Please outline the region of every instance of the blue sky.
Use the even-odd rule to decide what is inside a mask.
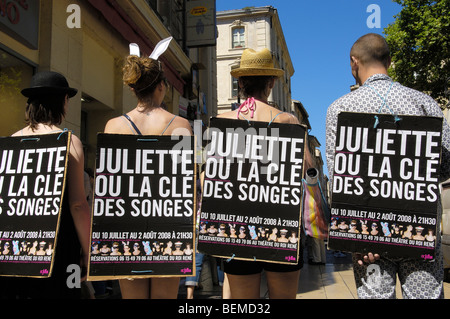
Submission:
[[[308,113],[312,129],[309,134],[316,136],[322,145],[320,148],[324,162],[324,172],[328,174],[325,157],[325,119],[328,106],[339,97],[350,92],[350,86],[356,83],[350,72],[350,62],[349,51],[354,42],[361,36],[368,33],[374,33],[383,34],[384,28],[395,21],[394,16],[400,12],[401,6],[390,0],[325,0],[317,1],[295,0],[216,0],[217,11],[239,9],[250,6],[260,7],[270,5],[277,9],[280,20],[295,72],[292,78],[292,99],[301,101]],[[381,28],[369,28],[367,21],[373,12],[366,12],[370,4],[375,4],[380,7]]]

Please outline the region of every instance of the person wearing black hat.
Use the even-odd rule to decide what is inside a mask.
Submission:
[[[8,297],[33,298],[81,298],[81,289],[69,289],[66,282],[68,277],[67,266],[73,264],[80,264],[80,259],[83,266],[87,267],[90,245],[90,212],[84,189],[84,162],[83,147],[79,138],[72,134],[67,171],[66,192],[63,199],[58,238],[56,249],[53,274],[49,279],[20,278],[2,278],[0,285],[10,292]],[[77,89],[71,88],[64,76],[58,73],[45,71],[35,74],[32,79],[30,87],[22,90],[22,94],[28,98],[25,115],[27,126],[12,136],[25,136],[51,134],[63,131],[59,126],[64,118],[70,98],[74,97],[77,93]],[[9,279],[8,283],[2,280]]]
[[[27,135],[53,132],[60,130],[59,126],[64,118],[67,110],[69,99],[73,97],[77,94],[77,89],[70,88],[65,77],[59,73],[48,71],[40,72],[33,76],[30,87],[22,90],[21,93],[28,98],[26,110],[25,114],[27,127],[15,134],[20,135]]]

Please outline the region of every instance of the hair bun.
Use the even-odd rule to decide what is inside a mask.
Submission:
[[[133,86],[134,85],[138,82],[141,77],[142,73],[142,65],[141,58],[137,56],[131,55],[127,57],[123,70],[123,80],[125,84]]]
[[[145,95],[153,93],[156,87],[164,78],[164,72],[162,71],[160,62],[147,57],[140,57],[133,55],[129,55],[126,59],[123,69],[123,83],[134,89],[139,98]]]

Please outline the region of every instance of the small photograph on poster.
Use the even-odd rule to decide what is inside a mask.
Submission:
[[[278,263],[297,264],[300,245],[299,240],[301,224],[300,208],[302,201],[302,185],[304,150],[306,131],[302,125],[255,122],[251,125],[246,121],[212,118],[211,122],[204,173],[202,204],[198,234],[198,251],[215,256],[248,260],[257,260]]]
[[[194,274],[195,268],[194,239],[195,196],[196,192],[196,173],[194,137],[150,136],[117,135],[112,134],[98,134],[97,155],[94,190],[90,261],[88,272],[88,280],[97,280],[127,278],[142,278],[156,276],[184,276]]]
[[[351,113],[343,112],[338,116],[337,136],[332,187],[331,220],[328,246],[332,249],[353,252],[370,252],[392,257],[405,257],[423,259],[434,259],[438,224],[437,211],[439,198],[439,174],[440,168],[442,119],[433,117],[402,116],[395,122],[393,115]],[[378,125],[374,128],[375,115]]]
[[[56,134],[40,135],[29,137],[12,137],[0,138],[0,276],[30,277],[43,278],[51,277],[52,273],[60,221],[61,209],[64,197],[67,164],[71,135],[70,131]]]
[[[433,259],[436,242],[436,227],[437,219],[429,217],[423,214],[413,214],[390,210],[373,210],[367,211],[356,208],[349,205],[344,208],[337,208],[344,206],[336,205],[332,210],[332,215],[329,233],[332,248],[336,250],[348,251],[365,253],[370,252],[376,253],[384,255],[409,257],[427,259]]]

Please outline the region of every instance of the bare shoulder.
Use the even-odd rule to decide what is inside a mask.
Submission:
[[[81,147],[82,149],[83,145],[79,137],[74,134],[71,134],[71,144],[75,147]]]
[[[123,119],[121,117],[117,117],[109,120],[106,125],[104,131],[106,133],[120,133],[123,131],[124,125]]]
[[[167,131],[168,134],[181,135],[192,135],[192,128],[188,120],[180,116],[176,116],[173,120],[173,121],[169,128],[171,129]]]
[[[83,145],[81,141],[76,135],[72,134],[71,136],[70,145],[70,153],[76,157],[83,156]]]
[[[278,121],[275,122],[277,122],[289,124],[300,124],[300,123],[296,116],[290,113],[284,112],[285,113],[281,113],[277,118]]]
[[[236,119],[237,117],[237,111],[235,110],[233,111],[229,111],[221,114],[216,117],[219,118],[223,118],[232,119]]]
[[[190,127],[190,124],[188,120],[187,119],[180,116],[176,116],[173,121],[174,126],[178,126],[188,128],[186,127]]]
[[[22,130],[20,130],[11,135],[12,137],[16,137],[22,135]]]

